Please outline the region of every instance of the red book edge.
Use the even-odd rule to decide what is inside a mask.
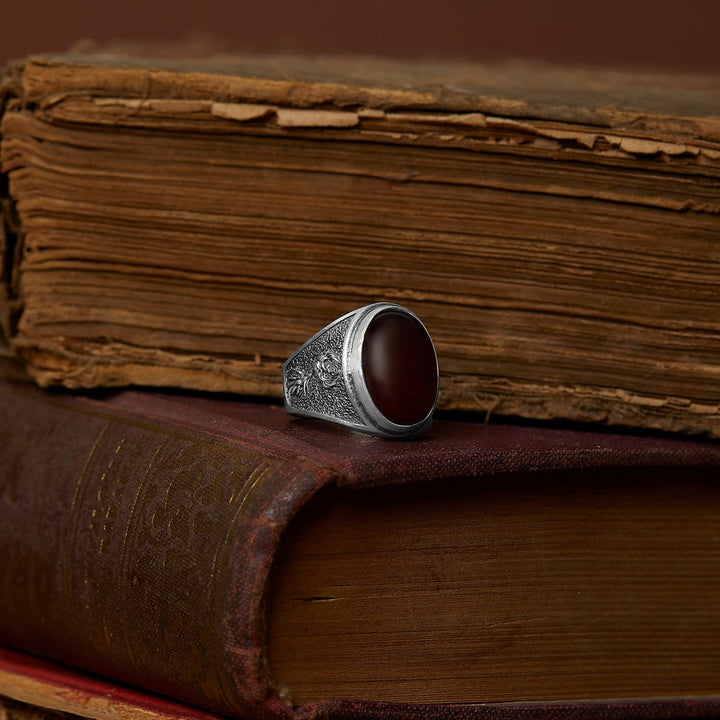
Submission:
[[[217,720],[221,717],[168,699],[79,672],[64,666],[5,648],[0,648],[0,695],[21,702],[53,710],[70,713],[97,720]]]

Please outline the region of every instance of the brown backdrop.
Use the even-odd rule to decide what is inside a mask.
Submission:
[[[0,61],[37,52],[66,50],[77,39],[90,38],[102,43],[119,38],[137,40],[195,40],[213,36],[227,48],[237,47],[318,52],[374,52],[410,56],[458,56],[464,58],[494,58],[508,56],[596,64],[720,71],[720,0],[607,0],[601,3],[590,0],[475,0],[365,0],[357,2],[322,0],[313,3],[294,0],[256,0],[249,2],[226,0],[39,0],[0,0]]]

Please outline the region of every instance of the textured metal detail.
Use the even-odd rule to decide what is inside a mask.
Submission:
[[[288,360],[285,369],[285,395],[291,411],[316,416],[324,415],[350,424],[361,424],[362,420],[353,406],[342,376],[342,361],[344,340],[352,318],[346,317],[320,333]]]
[[[325,389],[333,387],[342,381],[342,362],[335,352],[326,352],[321,355],[319,360],[315,363],[315,373]]]

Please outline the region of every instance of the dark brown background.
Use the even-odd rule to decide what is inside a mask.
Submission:
[[[116,0],[110,3],[105,0],[0,0],[0,62],[32,53],[65,50],[77,39],[90,38],[102,43],[115,39],[150,40],[196,40],[214,36],[227,48],[252,48],[314,52],[373,52],[409,56],[449,56],[472,58],[522,57],[587,64],[668,69],[720,71],[720,0],[613,0],[590,2],[583,0],[504,0],[491,2],[480,0],[367,0],[352,2],[341,0],[320,0],[314,3],[289,0],[256,0],[252,2],[225,0]]]

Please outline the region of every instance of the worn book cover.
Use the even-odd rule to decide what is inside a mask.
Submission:
[[[276,406],[185,394],[125,391],[90,397],[45,390],[15,379],[0,386],[0,645],[43,657],[213,713],[233,717],[540,717],[691,716],[717,710],[720,693],[720,546],[718,542],[720,446],[714,443],[519,426],[493,426],[440,419],[417,441],[383,441],[317,421],[293,418]]]

